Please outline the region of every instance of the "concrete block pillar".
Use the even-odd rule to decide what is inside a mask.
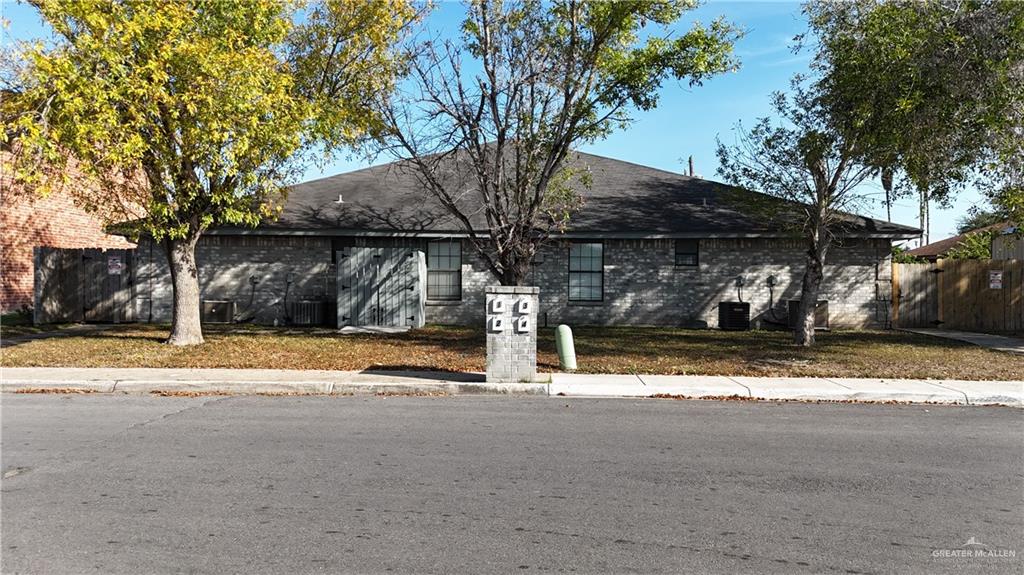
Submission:
[[[537,312],[539,301],[539,287],[488,286],[486,291],[487,381],[493,383],[526,383],[536,380]]]

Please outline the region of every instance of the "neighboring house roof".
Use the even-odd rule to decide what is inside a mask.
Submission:
[[[637,237],[738,237],[781,236],[786,234],[785,220],[798,221],[803,206],[716,182],[590,154],[575,153],[571,163],[589,170],[591,185],[581,190],[584,206],[570,218],[568,236]],[[425,191],[411,165],[393,163],[293,185],[278,220],[267,222],[248,233],[290,233],[342,235],[346,233],[432,235],[462,235],[457,221]],[[907,238],[920,234],[915,228],[849,214],[844,236]],[[462,201],[475,229],[488,229],[482,210],[473,205],[476,192],[470,179],[453,177],[445,180],[455,189],[468,190]],[[758,205],[786,206],[784,210],[770,210],[774,217],[759,215]],[[220,233],[246,233],[238,229],[221,229]]]
[[[918,258],[929,259],[933,260],[944,256],[951,250],[961,243],[968,235],[978,233],[986,232],[992,230],[1004,231],[1012,226],[1011,222],[1005,221],[965,232],[965,233],[931,243],[908,251],[907,255]]]

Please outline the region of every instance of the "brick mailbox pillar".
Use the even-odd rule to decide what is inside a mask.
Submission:
[[[537,312],[539,297],[539,287],[488,286],[486,290],[487,376],[487,381],[493,383],[526,383],[536,380]]]

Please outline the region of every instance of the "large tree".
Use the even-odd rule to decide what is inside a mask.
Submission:
[[[926,227],[929,201],[944,201],[983,171],[1000,197],[1012,199],[1020,184],[1021,123],[1020,118],[1024,3],[993,1],[966,2],[939,0],[920,2],[882,2],[875,0],[855,0],[848,2],[809,2],[805,7],[811,27],[804,39],[815,53],[810,76],[796,78],[793,98],[776,97],[777,125],[766,119],[741,134],[735,146],[719,145],[721,172],[730,181],[799,203],[804,213],[797,223],[807,241],[807,262],[802,284],[800,317],[794,339],[802,345],[814,344],[813,311],[827,251],[840,234],[849,211],[862,207],[872,192],[859,184],[880,174],[888,205],[900,193],[916,192],[921,200],[921,222]]]
[[[352,143],[379,125],[366,94],[389,90],[398,64],[390,50],[411,13],[402,0],[330,1],[305,9],[303,23],[295,27],[296,5],[274,1],[187,0],[177,1],[116,0],[75,1],[31,0],[56,35],[52,48],[37,44],[24,47],[25,67],[18,80],[15,110],[5,106],[5,137],[16,137],[18,179],[44,192],[70,160],[78,166],[77,176],[98,184],[73,188],[83,206],[107,212],[116,198],[132,231],[164,244],[173,284],[173,320],[168,342],[177,346],[202,343],[195,248],[202,232],[215,225],[253,226],[276,213],[287,183],[297,172],[296,154],[304,149]]]
[[[864,162],[858,141],[835,129],[825,108],[815,94],[794,82],[793,96],[775,94],[772,107],[778,119],[762,118],[748,130],[739,124],[735,143],[730,145],[718,141],[719,172],[727,181],[744,188],[758,190],[773,198],[767,201],[747,201],[746,209],[802,237],[806,248],[798,319],[793,338],[798,345],[810,346],[815,343],[815,311],[828,253],[853,221],[850,213],[862,208],[865,197],[860,185],[876,173],[877,169]]]
[[[1009,218],[1008,212],[999,209],[991,210],[978,209],[971,210],[968,214],[958,218],[956,228],[957,234],[963,234],[984,228],[999,223],[1006,222]]]
[[[476,0],[469,2],[460,40],[420,42],[415,48],[407,90],[384,102],[384,147],[416,174],[426,191],[449,211],[497,280],[506,285],[523,284],[537,249],[555,232],[564,228],[580,201],[580,189],[587,184],[586,167],[570,161],[573,149],[629,125],[633,111],[651,109],[658,103],[658,90],[665,79],[682,79],[694,85],[715,74],[736,68],[731,47],[739,32],[721,20],[676,34],[670,29],[696,2],[692,0],[626,0],[608,3],[572,0]],[[480,233],[477,215],[482,214],[488,233]]]
[[[894,186],[886,186],[888,201],[901,194],[916,194],[920,202],[922,227],[927,238],[929,202],[946,204],[953,194],[974,182],[997,202],[1013,203],[1014,191],[1022,188],[1024,147],[1020,121],[1024,118],[1024,3],[1011,0],[940,0],[884,2],[876,0],[853,0],[846,2],[813,1],[805,6],[811,28],[807,37],[814,54],[815,89],[837,128],[858,140],[866,160],[885,170]]]

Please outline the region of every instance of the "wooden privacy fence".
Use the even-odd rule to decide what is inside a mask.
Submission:
[[[34,323],[84,322],[129,322],[134,320],[132,290],[134,250],[116,249],[68,249],[45,247],[35,247],[34,255]]]
[[[995,332],[1024,332],[1024,260],[939,260],[935,263],[905,264],[893,263],[893,322],[896,327],[938,327],[957,330]]]

